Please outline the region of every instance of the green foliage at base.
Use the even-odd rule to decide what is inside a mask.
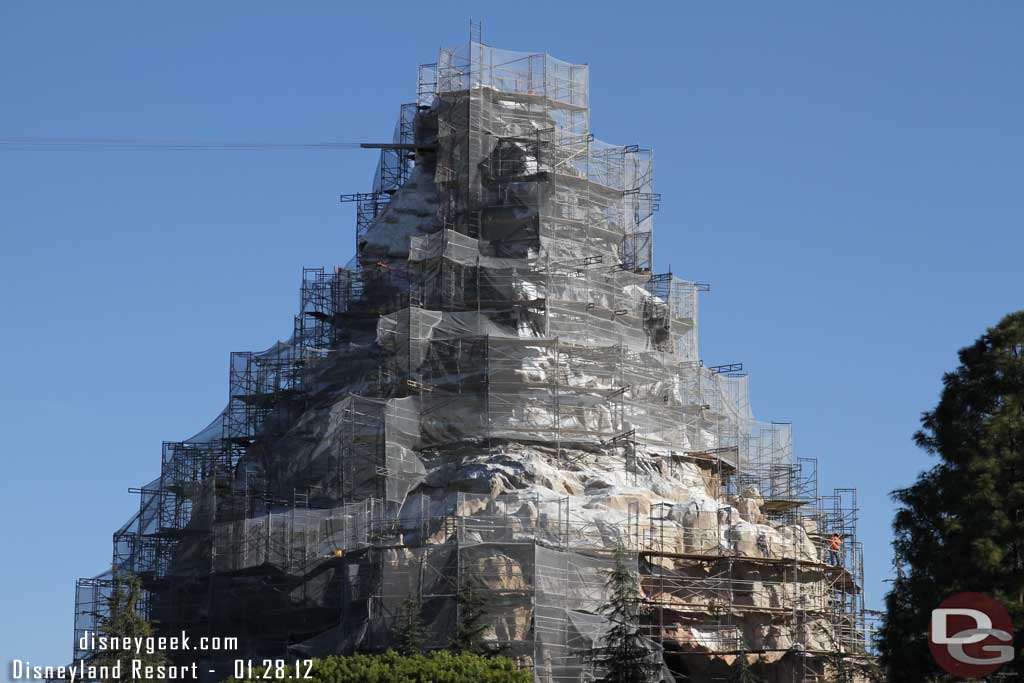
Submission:
[[[290,677],[282,680],[310,683],[530,683],[532,677],[529,671],[517,669],[513,660],[503,657],[488,657],[470,653],[453,654],[447,651],[439,651],[423,655],[403,656],[391,650],[382,655],[366,655],[338,656],[315,660],[309,678]]]
[[[746,655],[741,655],[736,658],[731,677],[729,680],[733,683],[766,683],[768,676],[765,665],[761,660],[760,656],[755,656],[755,661],[751,662]]]
[[[134,575],[121,572],[115,567],[112,576],[112,590],[106,601],[106,614],[100,618],[99,632],[102,636],[133,639],[140,638],[148,638],[154,635],[153,628],[149,621],[140,615],[137,607],[142,591],[140,580]],[[144,651],[137,653],[121,650],[102,651],[88,659],[88,664],[100,667],[120,665],[123,677],[119,679],[103,679],[101,683],[120,683],[136,680],[129,677],[133,660],[137,661],[141,667],[155,667],[167,665],[169,662],[162,652],[148,653]]]
[[[488,645],[484,639],[484,634],[487,629],[487,602],[476,586],[477,579],[472,576],[465,576],[456,597],[459,612],[456,634],[450,645],[450,649],[455,652],[466,652],[480,654],[494,654],[488,652]]]
[[[620,543],[616,548],[614,558],[614,568],[607,573],[606,588],[609,598],[600,610],[611,624],[604,636],[603,642],[584,655],[596,669],[604,672],[600,680],[604,683],[647,683],[658,670],[658,664],[647,645],[647,640],[642,634],[639,624],[640,617],[644,611],[638,573],[625,548]]]
[[[417,599],[411,597],[403,601],[400,609],[395,637],[396,646],[399,653],[406,656],[410,656],[422,652],[424,640],[424,627],[420,615],[422,607]]]

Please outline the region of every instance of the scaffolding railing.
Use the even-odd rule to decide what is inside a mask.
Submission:
[[[585,109],[588,105],[588,66],[564,62],[542,53],[528,53],[497,49],[477,42],[472,42],[462,48],[442,49],[437,67],[439,93],[455,92],[481,88],[492,89],[506,95],[519,95],[526,101],[530,98],[543,98],[554,105]]]
[[[369,192],[341,196],[356,205],[356,259],[346,268],[304,270],[292,338],[265,351],[231,354],[228,401],[219,433],[195,442],[165,443],[160,478],[139,489],[140,511],[114,535],[114,565],[140,577],[159,599],[158,622],[214,621],[212,600],[266,592],[253,610],[295,619],[260,636],[259,648],[316,647],[349,648],[361,634],[383,647],[406,600],[415,594],[439,647],[457,623],[459,588],[474,580],[496,610],[487,636],[534,668],[539,680],[577,682],[587,673],[579,653],[599,643],[608,624],[600,614],[612,549],[621,549],[641,577],[645,634],[689,657],[760,651],[786,652],[806,682],[823,678],[822,653],[864,654],[870,646],[854,490],[818,494],[817,461],[794,457],[790,425],[754,421],[743,364],[706,367],[698,356],[698,294],[709,287],[652,270],[653,216],[658,207],[651,150],[596,141],[589,130],[588,69],[540,54],[500,51],[482,43],[478,30],[464,49],[448,50],[419,70],[415,103],[402,106],[390,145],[383,145]],[[82,584],[75,632],[97,612],[106,578]],[[446,466],[472,473],[456,485],[491,493],[438,495],[437,478]],[[536,469],[478,478],[475,474],[519,453]],[[524,480],[555,495],[511,493]],[[564,486],[537,483],[556,470],[568,475]],[[575,479],[582,470],[600,474],[592,480]]]

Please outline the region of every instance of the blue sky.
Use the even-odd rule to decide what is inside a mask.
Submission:
[[[485,42],[591,64],[592,129],[601,140],[653,146],[662,208],[656,220],[656,267],[713,285],[701,303],[701,351],[708,364],[742,361],[750,372],[754,411],[762,420],[793,420],[798,455],[819,458],[822,487],[858,486],[870,603],[878,607],[890,569],[890,489],[907,484],[930,460],[910,442],[920,413],[936,402],[942,373],[955,365],[955,351],[1023,302],[1020,276],[1024,99],[1019,85],[1024,7],[1011,2],[713,3],[358,3],[24,3],[0,5],[0,136],[156,137],[279,142],[387,140],[400,104],[414,99],[417,63],[435,61],[438,46],[464,42],[469,16],[482,18]],[[182,439],[203,426],[226,401],[228,352],[263,347],[290,334],[302,266],[344,264],[352,254],[353,212],[336,195],[365,189],[374,161],[370,152],[25,152],[0,149],[0,427],[3,431],[0,524],[5,561],[0,564],[0,658],[59,664],[70,656],[73,579],[99,572],[110,559],[110,533],[134,511],[129,489],[156,474],[161,440]]]

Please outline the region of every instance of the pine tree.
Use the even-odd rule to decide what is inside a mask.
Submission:
[[[922,416],[922,428],[914,437],[919,446],[940,459],[912,485],[892,493],[899,506],[893,525],[896,578],[886,600],[887,612],[879,637],[881,659],[891,680],[920,681],[942,673],[929,653],[926,635],[931,611],[950,594],[967,591],[986,593],[1001,602],[1009,611],[1016,630],[1015,643],[1024,642],[1024,310],[1007,316],[970,346],[959,351],[959,368],[943,377],[943,390],[937,407]],[[1024,663],[1019,659],[1004,666],[998,673],[1024,673]]]
[[[150,623],[139,613],[138,604],[141,594],[141,585],[137,576],[124,574],[114,568],[111,592],[106,601],[106,616],[101,619],[99,633],[107,637],[128,638],[147,638],[153,635],[153,629]],[[148,653],[144,649],[140,652],[117,650],[101,652],[91,659],[90,663],[99,666],[112,666],[120,662],[121,675],[120,679],[111,679],[111,683],[115,680],[119,683],[124,683],[136,680],[131,677],[133,659],[137,660],[142,667],[167,665],[168,661],[165,655],[159,651]]]
[[[763,674],[763,665],[759,657],[752,665],[748,660],[746,655],[738,655],[734,666],[735,668],[731,680],[737,683],[766,683],[766,679]]]
[[[450,648],[456,652],[491,653],[483,636],[487,629],[487,615],[486,602],[484,598],[476,587],[476,579],[471,575],[466,575],[463,579],[457,594],[458,620],[455,637]]]
[[[868,657],[853,657],[842,653],[838,653],[829,658],[828,664],[829,680],[838,683],[879,683],[883,680],[880,668],[874,658]]]
[[[647,643],[640,630],[639,621],[642,611],[641,595],[637,573],[631,565],[626,551],[620,543],[615,550],[613,569],[609,571],[606,586],[609,596],[601,611],[611,624],[600,645],[594,648],[587,656],[597,668],[604,671],[601,680],[607,683],[646,683],[656,668]]]
[[[395,638],[397,648],[400,654],[409,656],[421,653],[423,649],[423,624],[421,618],[421,602],[414,596],[410,596],[403,601],[400,608]]]

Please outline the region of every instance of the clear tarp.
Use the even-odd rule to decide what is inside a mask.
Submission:
[[[717,656],[741,648],[853,652],[864,638],[845,626],[861,607],[854,502],[838,494],[825,505],[817,492],[817,467],[794,457],[790,425],[754,421],[746,375],[703,366],[698,350],[698,283],[653,270],[653,219],[657,206],[651,150],[596,141],[589,130],[588,68],[538,54],[503,51],[474,41],[421,71],[419,107],[404,105],[369,192],[357,197],[357,256],[345,267],[305,269],[292,337],[262,351],[231,354],[228,405],[205,429],[184,441],[164,444],[160,476],[141,488],[139,511],[114,535],[114,566],[144,578],[153,612],[168,624],[204,630],[260,625],[248,635],[251,652],[323,654],[387,646],[404,604],[416,602],[432,646],[442,647],[455,630],[459,588],[469,581],[486,594],[491,613],[486,637],[533,669],[538,682],[579,681],[595,675],[581,654],[598,645],[609,627],[602,610],[612,551],[622,547],[641,576],[651,651],[668,658],[657,643]],[[109,577],[80,585],[77,630],[109,588]],[[849,540],[840,557],[830,559],[823,546],[830,532]]]

